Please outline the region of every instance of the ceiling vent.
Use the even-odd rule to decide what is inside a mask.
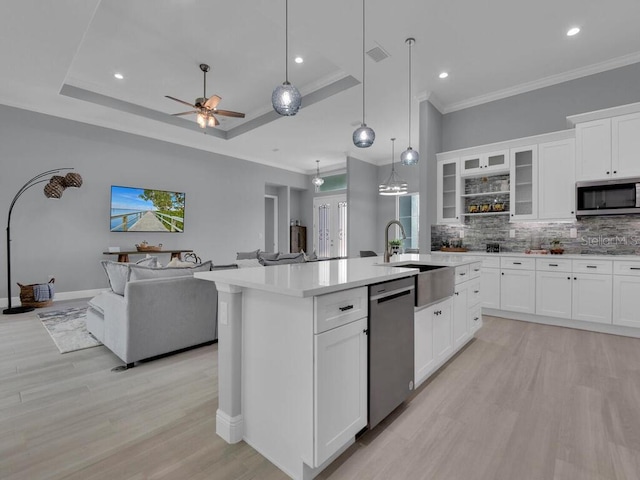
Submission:
[[[366,52],[367,55],[373,60],[377,63],[389,57],[389,55],[383,48],[378,45]]]

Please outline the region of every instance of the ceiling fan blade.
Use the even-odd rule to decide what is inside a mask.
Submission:
[[[165,97],[171,99],[175,101],[189,106],[193,108],[197,108],[196,106],[192,104],[182,100],[176,98],[171,96],[165,95]]]
[[[245,117],[245,114],[243,113],[226,110],[219,110],[217,109],[213,112],[216,114],[230,117],[243,118]]]
[[[218,104],[221,100],[221,99],[222,98],[217,95],[213,95],[205,102],[204,107],[208,109],[215,109]]]
[[[172,116],[179,116],[191,114],[196,114],[200,112],[193,110],[195,111],[191,111],[185,112],[172,114]]]

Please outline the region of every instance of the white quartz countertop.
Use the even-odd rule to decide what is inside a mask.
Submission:
[[[402,268],[403,264],[412,263],[431,265],[455,266],[471,263],[474,259],[448,255],[429,255],[406,254],[393,256],[390,264],[383,264],[383,257],[373,257],[333,260],[295,264],[233,269],[193,273],[196,278],[239,287],[255,289],[286,295],[300,297],[309,297],[377,283],[418,274],[418,270],[414,268]]]
[[[511,257],[542,258],[558,258],[575,259],[610,260],[629,261],[631,260],[640,261],[640,255],[606,255],[584,254],[559,254],[561,255],[531,253],[529,254],[522,252],[508,252],[490,253],[478,251],[459,252],[453,253],[435,251],[431,253],[435,257],[443,256],[448,258],[452,256],[459,256],[459,258],[496,256]]]

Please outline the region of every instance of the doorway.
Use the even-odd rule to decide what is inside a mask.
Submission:
[[[274,195],[265,194],[265,218],[264,251],[269,252],[278,252],[278,197]]]
[[[324,258],[347,257],[347,206],[346,195],[342,195],[328,196],[318,197],[314,198],[314,249],[319,257]]]

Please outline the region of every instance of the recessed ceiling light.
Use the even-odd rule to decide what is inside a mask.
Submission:
[[[120,80],[124,79],[124,76],[120,73],[115,73],[114,76],[116,79]]]
[[[439,74],[439,78],[442,79],[444,79],[448,77],[449,76],[448,72],[442,72]]]
[[[567,31],[567,36],[573,36],[579,33],[580,32],[580,28],[578,27],[573,27]]]
[[[296,63],[300,64],[304,62],[304,59],[300,56],[298,56],[294,58],[295,63]]]

